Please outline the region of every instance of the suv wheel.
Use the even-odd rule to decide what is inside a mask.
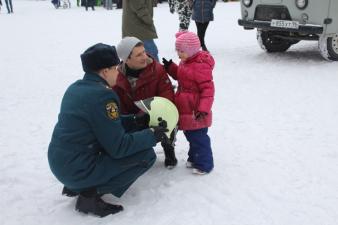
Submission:
[[[327,40],[327,47],[329,55],[329,59],[334,61],[338,61],[338,34],[336,34],[332,37],[329,37]]]
[[[262,49],[268,52],[284,52],[293,44],[287,40],[282,39],[274,37],[274,33],[269,31],[257,30],[257,39],[259,44]]]
[[[334,34],[334,35],[329,37],[327,36],[322,36],[319,40],[319,49],[322,56],[327,60],[338,61],[338,34]]]

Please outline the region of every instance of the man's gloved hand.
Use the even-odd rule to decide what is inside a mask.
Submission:
[[[147,128],[150,120],[150,118],[149,114],[145,113],[141,113],[143,114],[136,114],[135,117],[135,121],[137,125],[138,126],[143,128]]]
[[[167,71],[169,67],[173,62],[171,58],[168,62],[168,60],[164,58],[162,58],[162,60],[165,70]]]
[[[204,119],[207,115],[209,113],[197,111],[195,114],[195,119],[199,121]]]
[[[169,131],[167,128],[160,125],[161,126],[152,126],[150,127],[153,132],[154,132],[154,135],[157,143],[158,142],[166,141],[167,137],[168,138],[165,133]]]

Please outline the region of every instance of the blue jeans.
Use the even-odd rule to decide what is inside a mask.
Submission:
[[[158,49],[153,39],[148,39],[150,40],[145,40],[143,41],[145,49],[146,52],[152,56],[155,60],[159,62],[158,53]]]

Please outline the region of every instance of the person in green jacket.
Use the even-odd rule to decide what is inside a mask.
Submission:
[[[156,61],[159,61],[158,53],[158,49],[155,43],[154,39],[158,38],[156,30],[153,19],[153,8],[157,2],[154,0],[141,0],[143,1],[135,0],[124,0],[122,6],[123,10],[122,11],[122,38],[129,37],[135,37],[139,39],[143,42],[146,52],[152,56]]]
[[[48,159],[51,171],[64,186],[63,193],[68,196],[78,196],[75,208],[80,212],[89,213],[102,217],[124,210],[122,206],[107,203],[102,200],[101,196],[108,193],[121,197],[134,181],[148,170],[154,164],[156,157],[153,147],[165,138],[166,127],[159,126],[148,128],[149,115],[138,116],[132,115],[120,115],[120,99],[111,88],[115,85],[118,74],[117,66],[120,62],[114,46],[99,43],[87,49],[81,56],[82,64],[85,74],[83,79],[77,81],[68,87],[63,97],[57,123],[56,123],[48,150]]]

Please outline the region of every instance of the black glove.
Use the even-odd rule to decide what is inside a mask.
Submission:
[[[150,118],[149,114],[145,113],[141,113],[143,114],[136,114],[134,120],[135,118],[136,125],[141,128],[147,128],[150,120]]]
[[[169,67],[173,62],[171,58],[168,62],[168,60],[164,58],[162,58],[162,60],[165,70],[167,71]]]
[[[166,141],[168,138],[165,133],[169,131],[166,127],[160,126],[152,126],[150,127],[154,133],[154,135],[157,143],[158,142]]]
[[[207,115],[209,113],[197,111],[195,115],[195,119],[199,121],[204,119]]]

